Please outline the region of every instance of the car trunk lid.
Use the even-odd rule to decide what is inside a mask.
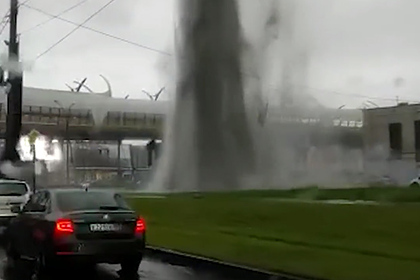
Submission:
[[[124,210],[106,210],[103,208],[98,210],[75,211],[67,213],[65,216],[73,221],[76,238],[83,240],[115,239],[126,239],[133,238],[134,236],[136,221],[136,217],[134,211]]]

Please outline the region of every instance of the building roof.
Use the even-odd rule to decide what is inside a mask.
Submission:
[[[349,121],[363,121],[363,114],[362,110],[358,109],[342,109],[322,107],[312,108],[300,107],[296,107],[286,108],[282,109],[281,107],[271,107],[270,110],[270,115],[274,118],[278,118],[284,114],[286,115],[292,114],[290,115],[298,116],[303,119],[307,118],[322,119],[322,118],[329,119],[339,119]]]
[[[156,101],[136,99],[128,99],[111,97],[109,93],[95,93],[77,92],[58,90],[45,89],[29,87],[23,87],[23,106],[32,106],[67,109],[71,107],[71,110],[90,110],[95,121],[102,122],[106,116],[108,112],[117,112],[142,114],[163,115],[167,114],[169,110],[170,102],[166,101]],[[0,103],[6,103],[6,94],[0,94]]]
[[[390,111],[394,111],[397,109],[418,109],[416,108],[420,107],[420,103],[409,103],[403,102],[396,105],[381,107],[365,108],[364,111],[367,112],[373,112]]]
[[[62,108],[67,109],[73,104],[72,109],[85,109],[95,111],[105,111],[133,113],[160,114],[165,114],[169,108],[169,101],[155,101],[135,99],[128,99],[111,97],[103,93],[95,93],[77,92],[58,90],[45,89],[29,87],[23,87],[23,106],[39,106],[55,108]],[[0,97],[0,102],[4,103],[6,95],[2,94]]]
[[[127,113],[150,114],[164,115],[168,113],[171,105],[170,101],[155,101],[139,99],[128,99],[111,97],[109,92],[101,93],[74,92],[70,91],[46,89],[29,87],[23,87],[23,106],[33,106],[68,109],[71,105],[72,110],[91,110],[94,119],[103,120],[108,112],[120,112]],[[355,109],[341,109],[327,108],[323,106],[313,97],[309,95],[299,95],[294,97],[295,101],[298,106],[294,106],[293,111],[298,114],[316,117],[322,115],[328,115],[344,119],[357,121],[362,120],[362,114],[361,110]],[[0,94],[0,103],[6,103],[6,94]],[[272,108],[274,112],[281,112],[280,108]]]

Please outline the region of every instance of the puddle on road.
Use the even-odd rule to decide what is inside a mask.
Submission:
[[[140,267],[139,275],[139,279],[144,280],[216,280],[228,280],[214,277],[208,274],[203,274],[195,272],[186,267],[173,265],[152,260],[146,258],[142,263]],[[111,273],[117,277],[117,273],[116,272],[120,269],[119,265],[100,265],[101,268]]]
[[[201,273],[197,271],[194,271],[186,267],[182,266],[173,265],[145,258],[140,266],[139,275],[139,280],[217,280],[227,280],[208,273]],[[90,280],[116,280],[120,279],[117,272],[121,269],[119,265],[103,264],[99,264],[95,276]],[[3,250],[0,249],[0,280],[26,280],[24,279],[16,279],[11,275],[5,275],[6,262],[6,258]],[[64,279],[71,279],[80,278],[80,276],[87,276],[82,273],[75,275],[72,273],[74,269],[69,267],[69,271],[62,274],[69,277]]]

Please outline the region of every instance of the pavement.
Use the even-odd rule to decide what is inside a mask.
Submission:
[[[179,266],[175,266],[149,259],[146,258],[142,263],[139,270],[139,279],[142,280],[214,280],[232,280],[230,279],[223,279],[207,273],[202,273],[190,270],[189,268]],[[86,272],[81,270],[79,271],[73,267],[69,267],[68,270],[59,272],[59,280],[70,279],[103,280],[114,280],[121,279],[116,272],[120,269],[120,265],[104,265],[100,264],[90,275],[86,275]],[[0,280],[26,280],[7,269],[5,252],[0,249]]]

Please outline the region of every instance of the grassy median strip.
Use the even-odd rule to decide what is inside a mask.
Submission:
[[[366,280],[379,279],[383,280],[400,279],[408,280],[420,279],[420,204],[400,204],[375,206],[371,205],[344,205],[297,203],[286,203],[265,198],[274,197],[273,193],[239,192],[205,194],[199,199],[190,194],[171,195],[163,199],[145,198],[129,198],[130,203],[148,220],[148,244],[153,245],[270,270],[304,274],[336,280]]]

